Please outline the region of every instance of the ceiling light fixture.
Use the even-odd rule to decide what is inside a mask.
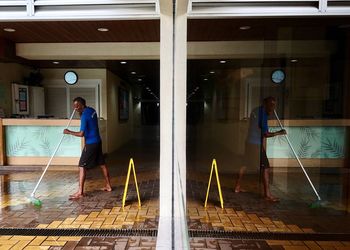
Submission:
[[[122,64],[128,64],[126,63],[128,62],[124,61],[119,62]]]
[[[293,63],[295,63],[299,61],[296,59],[293,59],[289,60]]]
[[[134,71],[132,71],[131,74],[135,75],[137,73]]]
[[[15,32],[16,30],[12,28],[4,28],[3,30],[7,32]]]
[[[56,65],[60,64],[60,62],[56,61],[51,62]]]
[[[143,80],[140,78],[138,78],[139,83],[141,81]]]
[[[110,29],[106,28],[101,27],[97,29],[98,31],[103,32],[108,32],[109,30]]]
[[[220,60],[221,65],[222,64],[225,64],[227,62],[224,60]]]
[[[208,73],[212,74],[215,74],[215,71],[211,71]]]
[[[242,26],[238,28],[241,30],[248,30],[252,27],[250,26]]]

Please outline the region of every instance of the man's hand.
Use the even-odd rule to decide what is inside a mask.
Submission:
[[[287,133],[285,129],[283,129],[277,132],[279,136],[280,135],[286,135]]]
[[[71,134],[70,131],[71,130],[65,129],[64,129],[63,133],[66,134]]]

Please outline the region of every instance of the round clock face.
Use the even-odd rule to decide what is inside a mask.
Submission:
[[[78,74],[77,76],[76,72],[72,71],[67,71],[64,76],[64,81],[65,79],[66,83],[72,85],[77,83],[78,79]]]
[[[282,83],[285,79],[285,74],[283,70],[277,69],[279,70],[275,70],[272,72],[271,79],[274,83],[278,84]]]

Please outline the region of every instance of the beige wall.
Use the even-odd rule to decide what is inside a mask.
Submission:
[[[117,76],[111,72],[107,70],[107,94],[108,92],[107,101],[107,107],[108,105],[107,115],[108,119],[107,120],[108,152],[112,152],[116,150],[131,139],[133,131],[133,108],[132,106],[133,100],[130,87],[127,84],[122,86],[129,90],[129,119],[124,122],[119,121],[118,104],[118,87],[121,86],[121,79]]]
[[[91,79],[98,79],[101,81],[100,92],[101,101],[100,105],[101,111],[100,117],[107,119],[107,98],[105,98],[107,95],[107,82],[106,69],[74,69],[74,70],[78,75],[80,81],[82,79],[88,80]],[[42,83],[44,86],[48,84],[52,83],[52,81],[59,81],[62,86],[66,84],[64,80],[64,73],[68,70],[72,70],[70,69],[41,69],[40,73],[41,72],[44,78],[43,82]],[[79,84],[79,81],[78,82],[77,84]]]
[[[103,143],[103,149],[105,153],[110,153],[117,149],[128,141],[132,137],[133,122],[132,101],[131,90],[130,92],[129,103],[130,105],[129,110],[130,110],[129,119],[127,122],[120,122],[118,118],[118,86],[120,86],[120,78],[111,72],[105,69],[73,69],[79,75],[79,80],[83,79],[86,80],[97,79],[101,81],[100,92],[100,104],[101,112],[100,117],[104,119],[99,122],[101,136]],[[65,72],[69,69],[42,69],[41,72],[44,78],[43,85],[46,86],[51,83],[64,85],[66,84],[63,79]]]
[[[28,76],[30,72],[30,68],[29,67],[14,63],[0,63],[0,107],[4,109],[6,116],[9,117],[12,113],[12,104],[11,102],[12,98],[11,83],[21,83],[23,79],[23,77]]]

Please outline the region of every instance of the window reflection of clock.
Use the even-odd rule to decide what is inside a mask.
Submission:
[[[272,71],[271,79],[272,81],[273,82],[277,84],[281,84],[285,79],[285,74],[283,70],[279,69]]]
[[[78,76],[76,72],[72,71],[67,71],[64,76],[64,79],[67,84],[72,85],[76,84],[78,80]]]

